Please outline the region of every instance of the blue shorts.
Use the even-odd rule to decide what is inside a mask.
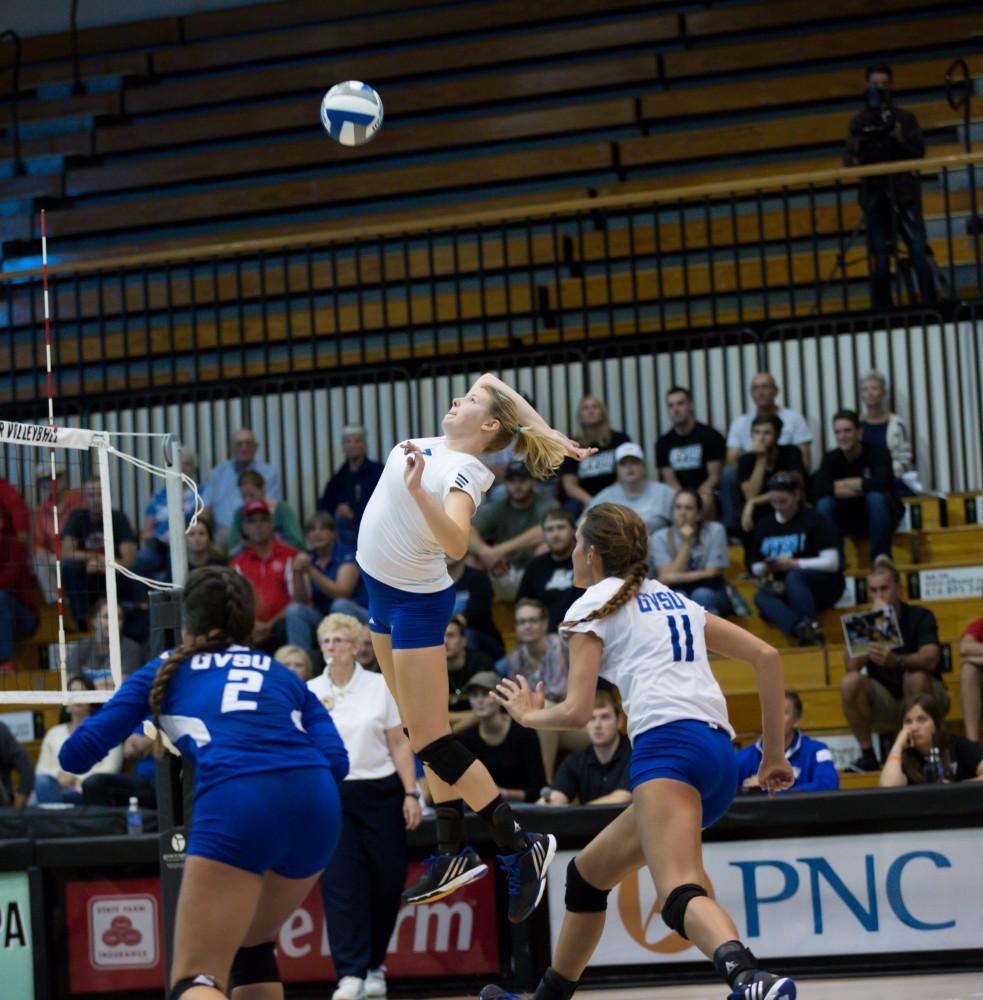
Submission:
[[[400,590],[375,579],[362,570],[362,577],[369,595],[369,629],[379,634],[390,635],[393,649],[411,649],[443,646],[445,629],[453,613],[456,601],[456,588],[452,585],[441,591],[429,593],[417,593]]]
[[[269,870],[286,878],[299,879],[313,875],[324,869],[334,852],[341,829],[341,807],[337,783],[328,768],[311,767],[245,775],[211,786],[196,797],[187,852],[260,875]]]
[[[709,723],[692,720],[679,720],[645,731],[635,739],[632,749],[630,780],[632,790],[646,781],[662,778],[673,779],[691,785],[700,793],[703,808],[702,827],[707,829],[726,812],[736,794],[738,782],[737,756],[727,731]]]

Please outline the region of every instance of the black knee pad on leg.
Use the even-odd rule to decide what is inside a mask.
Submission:
[[[213,976],[206,974],[200,974],[193,977],[188,977],[177,982],[171,989],[168,995],[169,1000],[179,1000],[186,992],[195,987],[202,986],[208,986],[221,991],[221,987]]]
[[[687,884],[677,887],[670,892],[662,909],[662,917],[666,925],[682,937],[688,940],[684,927],[685,912],[689,904],[694,898],[705,897],[709,895],[706,889],[699,885],[693,884]]]
[[[276,958],[274,941],[270,941],[248,947],[240,947],[234,958],[230,976],[230,990],[240,986],[262,983],[278,983],[282,981]]]
[[[610,890],[604,890],[596,888],[586,881],[580,873],[575,863],[576,859],[571,859],[567,867],[565,897],[565,908],[572,913],[594,913],[606,911]]]
[[[418,754],[421,761],[441,780],[449,785],[455,785],[476,759],[471,752],[452,735],[447,735],[436,740],[421,749]]]

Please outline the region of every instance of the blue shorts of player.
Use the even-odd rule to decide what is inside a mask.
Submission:
[[[337,783],[328,768],[311,767],[297,770],[283,770],[244,775],[212,786],[196,797],[187,853],[223,863],[258,875],[270,871],[286,878],[299,879],[313,875],[324,869],[334,852],[341,829],[341,807]]]
[[[443,645],[445,629],[453,613],[456,599],[456,591],[453,585],[441,591],[429,593],[417,593],[400,590],[375,579],[362,570],[362,575],[369,597],[369,627],[372,632],[391,636],[392,649],[428,648]]]
[[[727,732],[719,727],[706,722],[691,720],[679,720],[643,732],[634,740],[630,770],[630,780],[632,791],[644,782],[661,778],[673,779],[693,786],[701,796],[703,810],[702,827],[708,828],[726,812],[735,796],[738,782],[737,756]]]

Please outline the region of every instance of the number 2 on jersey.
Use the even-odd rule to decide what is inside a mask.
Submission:
[[[258,704],[257,700],[241,698],[243,694],[259,692],[263,684],[264,674],[254,670],[240,669],[230,669],[227,676],[227,682],[223,689],[221,708],[222,713],[258,709]]]
[[[694,662],[694,643],[691,622],[688,614],[677,615],[667,615],[666,619],[669,629],[674,662]],[[680,629],[676,618],[682,621],[683,641],[681,644],[680,637]],[[685,656],[683,656],[683,642],[685,647]]]

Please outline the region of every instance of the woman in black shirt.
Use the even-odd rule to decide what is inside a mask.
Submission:
[[[462,614],[454,614],[448,623],[444,636],[449,682],[449,708],[452,731],[456,733],[477,721],[471,710],[467,689],[468,683],[475,674],[494,669],[494,660],[479,649],[467,647],[467,622]]]
[[[578,429],[574,436],[583,447],[598,448],[597,452],[579,462],[569,459],[564,461],[559,469],[562,489],[566,500],[564,505],[576,517],[598,492],[616,481],[616,466],[614,454],[618,446],[629,441],[625,432],[611,429],[607,410],[603,402],[596,396],[586,394],[578,405]]]

